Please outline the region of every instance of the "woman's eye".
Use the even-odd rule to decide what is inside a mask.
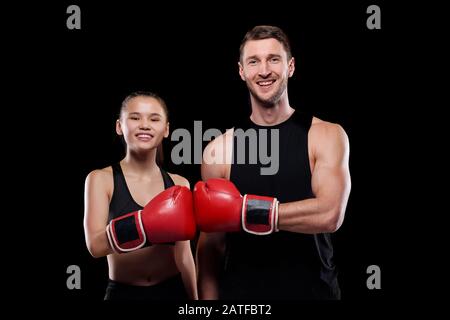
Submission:
[[[152,118],[151,121],[158,121],[161,119],[157,118]]]
[[[130,117],[131,120],[139,120],[139,118],[137,117]]]

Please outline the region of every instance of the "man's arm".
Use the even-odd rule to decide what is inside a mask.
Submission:
[[[196,256],[198,275],[198,291],[200,299],[214,300],[219,298],[218,282],[218,278],[225,249],[225,233],[207,233],[201,232],[198,242]],[[203,152],[203,160],[201,168],[202,179],[205,181],[211,178],[222,178],[229,179],[229,168],[231,164],[232,144],[232,140],[228,139],[234,134],[231,129],[223,135],[210,142]],[[213,215],[216,213],[212,212],[209,214]]]
[[[334,232],[340,227],[343,221],[347,203],[351,187],[351,182],[348,163],[349,159],[349,145],[348,138],[344,130],[338,125],[325,122],[321,122],[312,125],[309,134],[309,144],[311,148],[313,160],[312,177],[312,188],[315,198],[281,204],[279,207],[279,218],[278,229],[287,231],[312,234]]]

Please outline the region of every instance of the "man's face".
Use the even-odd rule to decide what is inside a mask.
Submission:
[[[241,79],[245,81],[250,92],[254,99],[261,103],[262,106],[269,108],[273,106],[278,102],[285,91],[286,91],[288,78],[291,77],[295,69],[294,58],[291,58],[288,62],[287,54],[282,44],[276,39],[270,38],[268,39],[248,41],[243,48],[242,59],[239,63],[239,71]]]

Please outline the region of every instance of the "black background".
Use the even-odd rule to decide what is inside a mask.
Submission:
[[[297,109],[311,111],[320,118],[341,124],[349,136],[352,190],[343,227],[333,235],[343,300],[362,301],[374,306],[381,301],[415,296],[414,285],[421,281],[411,276],[415,257],[411,253],[411,238],[402,232],[403,221],[413,214],[404,204],[404,200],[413,197],[397,191],[408,181],[404,154],[409,146],[411,134],[403,129],[404,114],[401,83],[409,60],[401,49],[409,31],[399,21],[405,12],[381,2],[294,4],[257,2],[253,3],[218,2],[213,4],[137,2],[95,3],[80,1],[19,7],[20,17],[9,24],[9,28],[20,35],[9,39],[18,52],[8,52],[13,72],[10,80],[17,92],[13,96],[30,118],[20,128],[30,136],[27,145],[15,144],[15,148],[33,150],[32,172],[37,173],[37,185],[28,202],[22,198],[21,205],[33,201],[39,203],[38,217],[29,225],[38,235],[26,240],[39,252],[19,265],[33,278],[35,298],[41,298],[39,290],[46,291],[45,298],[73,303],[102,301],[107,277],[106,259],[94,259],[89,255],[84,241],[83,220],[84,179],[91,170],[104,167],[121,159],[125,153],[113,129],[121,101],[133,90],[150,90],[159,93],[166,101],[171,114],[171,130],[182,128],[193,129],[193,120],[203,120],[203,128],[229,129],[236,118],[248,116],[250,111],[246,86],[239,78],[237,65],[239,44],[246,31],[257,24],[279,25],[289,36],[296,61],[296,72],[289,82],[290,105]],[[200,178],[198,165],[174,165],[170,163],[171,141],[165,141],[166,169],[187,177],[192,185]],[[368,30],[366,7],[378,3],[382,13],[382,30]],[[66,268],[72,264],[80,266],[82,274],[82,290],[68,290]],[[81,7],[81,30],[68,30],[66,9],[72,3]],[[368,290],[366,268],[373,263],[381,268],[381,290]],[[20,158],[25,161],[21,168],[30,168],[30,158]],[[22,63],[12,62],[18,57]]]

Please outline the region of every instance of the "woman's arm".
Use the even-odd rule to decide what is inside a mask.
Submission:
[[[89,251],[94,258],[103,257],[109,254],[113,253],[113,251],[110,247],[107,237],[106,230],[109,206],[108,187],[108,172],[105,170],[94,170],[87,176],[85,184],[85,203],[84,226],[86,244]]]
[[[181,273],[182,279],[188,295],[189,299],[198,300],[197,282],[196,273],[196,268],[194,262],[193,256],[189,240],[185,241],[180,241],[176,242],[174,254],[175,254],[175,261],[178,268]],[[170,174],[175,184],[178,185],[184,186],[190,189],[189,181],[185,178],[179,175],[174,174]]]

